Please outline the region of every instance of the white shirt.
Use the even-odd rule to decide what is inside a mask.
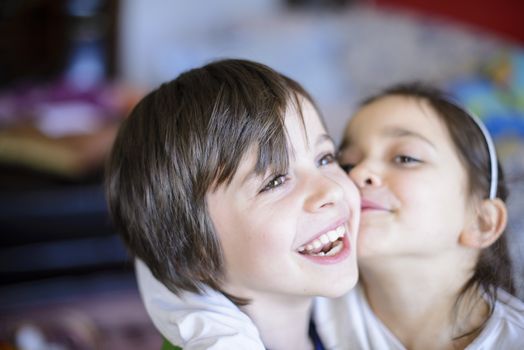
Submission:
[[[407,350],[400,342],[376,316],[372,311],[365,297],[361,287],[357,286],[354,290],[340,298],[335,299],[317,298],[315,305],[315,313],[314,317],[317,326],[317,330],[327,349],[349,349],[370,350],[374,349]],[[480,334],[471,344],[467,346],[465,350],[485,350],[489,349],[520,350],[524,349],[524,303],[500,289],[493,313]]]
[[[181,293],[178,297],[154,277],[148,267],[141,261],[136,258],[135,267],[139,290],[146,309],[154,324],[161,334],[173,344],[181,347],[185,350],[209,349],[214,350],[251,349],[256,350],[265,350],[257,329],[248,316],[243,313],[228,299],[222,294],[207,287],[203,287],[205,294]]]
[[[242,349],[263,350],[264,346],[260,339],[258,331],[248,316],[243,313],[228,299],[222,294],[205,287],[203,295],[184,293],[178,296],[171,292],[153,276],[145,264],[138,260],[135,265],[139,289],[146,309],[158,330],[171,342],[187,350],[206,349]],[[361,288],[357,286],[354,290],[339,298],[315,298],[313,318],[319,335],[326,349],[348,350],[352,349],[365,350],[387,349],[392,350],[404,350],[406,349],[372,312]],[[485,350],[489,349],[520,350],[524,349],[524,303],[500,289],[493,314],[478,337],[468,346],[465,350]]]

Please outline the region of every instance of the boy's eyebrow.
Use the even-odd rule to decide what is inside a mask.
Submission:
[[[248,173],[241,179],[240,183],[240,187],[242,187],[247,183],[252,180],[261,176],[261,174],[256,172],[256,163],[255,163]]]
[[[413,137],[423,141],[424,142],[431,146],[432,148],[437,149],[437,147],[428,139],[424,136],[416,132],[411,131],[403,128],[395,127],[391,127],[393,128],[388,128],[384,130],[383,134],[387,136],[394,137]]]
[[[240,183],[240,185],[241,187],[245,185],[246,183],[259,176],[260,175],[256,173],[255,168],[254,166],[253,169],[244,177]]]
[[[316,143],[315,141],[315,146],[318,146],[324,142],[329,142],[333,144],[334,146],[334,141],[332,137],[326,133],[324,134],[320,134],[317,138]],[[248,173],[246,175],[240,182],[240,186],[244,186],[245,184],[246,183],[259,176],[259,174],[257,174],[255,170],[255,165],[252,170]]]
[[[328,141],[334,145],[335,144],[334,140],[331,136],[326,133],[324,134],[320,134],[317,139],[316,142],[316,146],[317,146],[326,141]]]

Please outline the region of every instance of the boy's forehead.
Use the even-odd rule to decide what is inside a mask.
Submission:
[[[328,140],[332,142],[332,138],[328,135],[323,121],[314,105],[306,98],[300,97],[298,101],[299,105],[296,103],[289,104],[285,116],[285,128],[287,137],[288,147],[289,150],[294,151],[299,147],[307,148],[308,149],[318,144],[319,142]]]

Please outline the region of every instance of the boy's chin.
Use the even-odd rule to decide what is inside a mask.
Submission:
[[[329,298],[337,298],[342,296],[346,294],[352,290],[356,285],[358,281],[358,271],[354,271],[356,272],[351,276],[338,279],[335,283],[330,284],[329,288],[325,288],[324,290],[319,292],[318,296]]]

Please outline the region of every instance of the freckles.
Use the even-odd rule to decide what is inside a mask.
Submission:
[[[282,232],[282,230],[278,231],[272,230],[274,231],[266,231],[261,235],[260,235],[256,241],[257,247],[258,249],[262,249],[266,255],[271,256],[277,256],[280,254],[282,254],[283,248],[287,241],[286,236],[286,232]]]

